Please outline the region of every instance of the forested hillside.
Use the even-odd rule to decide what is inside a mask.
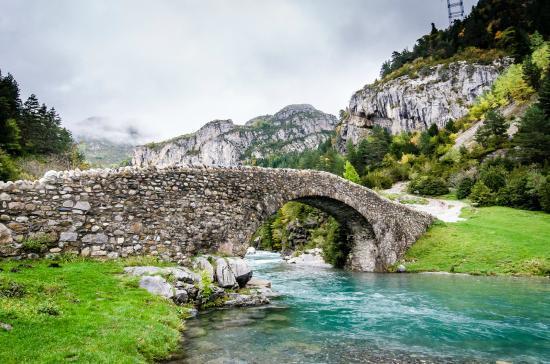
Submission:
[[[432,22],[431,32],[418,39],[412,50],[393,51],[391,58],[382,65],[381,76],[383,78],[407,65],[411,65],[416,60],[423,59],[442,60],[457,56],[467,48],[472,47],[487,50],[499,50],[513,56],[516,62],[520,62],[530,53],[529,40],[529,35],[537,32],[547,38],[550,34],[550,2],[543,0],[480,0],[469,15],[462,21],[458,20],[450,28],[443,30],[438,30]]]
[[[399,181],[407,181],[409,193],[428,196],[448,195],[460,199],[468,198],[475,206],[499,205],[531,210],[550,211],[550,85],[549,1],[481,0],[469,16],[446,30],[437,30],[433,25],[431,33],[421,37],[411,51],[394,52],[390,61],[385,62],[382,68],[380,84],[404,75],[414,84],[415,73],[424,68],[461,61],[479,63],[485,56],[489,60],[504,56],[512,57],[513,63],[502,71],[491,87],[471,104],[463,117],[442,122],[443,128],[433,124],[426,130],[407,131],[392,135],[389,130],[374,123],[363,138],[356,143],[348,141],[344,153],[339,152],[336,135],[330,143],[324,143],[315,151],[275,155],[253,161],[258,166],[283,167],[326,170],[371,188],[384,189]],[[294,208],[278,214],[271,223],[271,228],[261,228],[260,246],[268,246],[281,237],[288,237],[298,223],[307,219],[302,209]],[[457,138],[468,129],[475,136],[469,143],[457,142]],[[309,227],[310,237],[301,246],[311,246],[315,229]],[[350,110],[341,110],[340,120],[345,123],[350,116]],[[290,216],[291,211],[299,211],[300,215]],[[331,239],[338,236],[337,232],[330,235]]]
[[[19,178],[38,178],[48,169],[69,169],[78,166],[82,163],[82,158],[76,149],[70,132],[61,125],[61,118],[55,109],[40,103],[36,95],[32,94],[23,102],[20,97],[20,91],[18,83],[10,73],[4,76],[0,70],[0,180],[13,180]]]

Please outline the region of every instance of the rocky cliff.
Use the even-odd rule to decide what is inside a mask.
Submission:
[[[236,125],[230,120],[216,120],[208,123],[195,133],[185,135],[160,143],[154,143],[137,147],[134,151],[132,163],[138,166],[166,166],[186,164],[198,164],[228,166],[241,164],[253,158],[262,158],[270,154],[279,153],[297,152],[315,148],[330,136],[338,122],[335,116],[321,112],[310,105],[289,105],[273,115],[266,115],[257,117],[249,121],[244,125]]]
[[[487,65],[483,64],[473,64],[464,61],[424,68],[412,75],[406,75],[385,81],[367,85],[352,96],[349,105],[349,116],[338,126],[337,131],[338,148],[343,151],[348,140],[355,144],[361,139],[366,136],[371,128],[376,125],[386,128],[394,134],[406,131],[425,130],[432,124],[442,127],[451,119],[457,119],[465,115],[469,106],[474,102],[476,98],[489,89],[502,70],[510,63],[510,59],[501,59]]]

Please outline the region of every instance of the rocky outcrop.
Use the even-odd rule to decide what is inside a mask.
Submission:
[[[252,159],[260,159],[275,153],[299,152],[308,149],[314,149],[332,134],[337,123],[337,118],[332,115],[323,113],[310,105],[289,105],[273,115],[266,115],[257,117],[249,121],[244,125],[236,125],[230,120],[217,120],[209,122],[196,132],[159,143],[154,143],[137,147],[134,151],[132,163],[137,166],[209,165],[229,166],[239,165]]]
[[[143,288],[152,294],[173,300],[177,305],[192,304],[198,308],[215,307],[234,307],[255,306],[270,303],[269,298],[276,295],[271,289],[271,282],[262,279],[251,280],[252,271],[243,259],[236,257],[223,258],[208,256],[216,262],[216,272],[219,267],[222,274],[214,276],[214,280],[209,280],[209,274],[203,275],[205,270],[192,271],[184,266],[162,268],[153,266],[124,267],[124,272],[129,275],[139,277],[139,287]],[[207,257],[199,256],[193,260],[193,267],[208,261]],[[247,288],[246,291],[233,290],[239,288]]]
[[[433,123],[443,128],[450,119],[456,120],[466,114],[468,106],[472,105],[476,98],[489,89],[502,70],[510,63],[510,59],[501,59],[487,65],[481,64],[473,64],[462,61],[449,64],[441,64],[433,67],[422,69],[413,76],[405,75],[388,81],[367,85],[352,96],[349,105],[349,117],[340,124],[337,128],[338,149],[344,152],[346,143],[351,140],[355,145],[368,134],[370,129],[376,125],[383,127],[395,134],[406,131],[425,130]]]

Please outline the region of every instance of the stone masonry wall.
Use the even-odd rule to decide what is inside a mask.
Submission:
[[[331,213],[344,225],[353,246],[350,260],[352,269],[378,271],[395,262],[432,222],[431,217],[380,197],[372,191],[325,172],[245,167],[227,168],[172,167],[166,169],[127,167],[114,170],[102,170],[49,172],[39,181],[0,182],[0,256],[17,258],[36,257],[23,243],[30,238],[37,238],[47,242],[48,248],[41,254],[57,254],[63,252],[73,252],[84,256],[114,258],[135,255],[157,255],[164,259],[180,261],[198,253],[215,252],[244,255],[251,236],[267,217],[274,213],[285,203],[291,200],[301,200]]]

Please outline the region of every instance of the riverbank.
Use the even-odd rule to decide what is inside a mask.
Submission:
[[[405,265],[407,272],[420,272],[435,271],[489,275],[519,275],[546,276],[550,275],[550,218],[550,214],[502,207],[488,207],[484,208],[464,208],[461,215],[464,220],[453,223],[437,222],[408,250],[402,263]]]
[[[224,307],[228,308],[266,305],[274,295],[268,281],[252,278],[252,271],[243,259],[200,256],[192,259],[187,267],[159,261],[151,257],[139,257],[119,260],[101,261],[75,257],[67,258],[0,262],[0,340],[2,344],[0,363],[43,362],[130,362],[135,363],[156,361],[169,358],[173,354],[181,355],[181,333],[184,328],[184,320],[197,314],[197,310]]]
[[[0,323],[0,341],[2,345],[0,352],[0,363],[45,362],[134,363],[145,363],[164,358],[179,347],[184,319],[187,315],[188,308],[177,306],[170,301],[150,294],[139,287],[136,279],[122,274],[128,262],[116,261],[97,261],[78,259],[71,261],[54,262],[49,260],[23,261],[0,261]]]

